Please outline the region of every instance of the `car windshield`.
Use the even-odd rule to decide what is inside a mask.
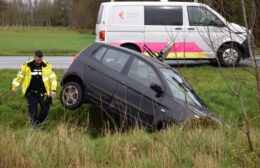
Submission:
[[[201,107],[205,107],[205,105],[201,99],[200,99],[189,85],[185,79],[184,79],[178,74],[172,70],[170,69],[161,68],[160,70],[161,72],[164,76],[171,91],[173,96],[176,98],[193,105]]]

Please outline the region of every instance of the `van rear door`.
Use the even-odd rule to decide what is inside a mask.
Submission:
[[[126,43],[133,43],[137,44],[145,42],[144,41],[144,7],[140,5],[115,5],[110,7],[109,6],[108,12],[106,30],[106,43],[108,43],[116,45],[120,45]]]

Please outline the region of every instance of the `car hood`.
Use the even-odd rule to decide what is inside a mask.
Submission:
[[[168,98],[167,102],[165,102],[169,108],[168,109],[166,113],[167,113],[167,118],[169,118],[176,122],[177,124],[181,124],[186,122],[187,121],[199,119],[207,118],[221,125],[225,124],[224,123],[218,116],[209,111],[207,107],[202,106],[202,107],[197,106],[188,104],[180,100],[173,99],[170,102]]]
[[[188,107],[194,114],[193,118],[196,119],[204,118],[208,118],[216,122],[221,125],[225,124],[224,123],[218,116],[211,112],[205,107],[196,107],[191,105]]]

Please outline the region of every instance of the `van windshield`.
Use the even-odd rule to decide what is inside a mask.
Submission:
[[[161,73],[162,73],[165,78],[173,96],[178,99],[188,103],[195,106],[204,107],[206,106],[203,102],[197,95],[193,90],[186,80],[181,77],[180,75],[173,71],[174,70],[164,68],[160,68]]]

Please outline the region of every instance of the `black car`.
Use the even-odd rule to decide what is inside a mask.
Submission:
[[[137,123],[148,128],[159,128],[166,123],[174,123],[179,124],[191,119],[201,118],[206,116],[219,123],[222,123],[216,116],[209,112],[206,106],[203,102],[197,95],[187,81],[175,70],[171,67],[155,59],[125,48],[113,46],[102,43],[95,43],[79,53],[74,59],[68,69],[65,73],[61,82],[62,87],[61,96],[61,102],[64,107],[70,109],[75,109],[80,107],[84,103],[88,103],[102,107],[110,117],[129,123]]]

